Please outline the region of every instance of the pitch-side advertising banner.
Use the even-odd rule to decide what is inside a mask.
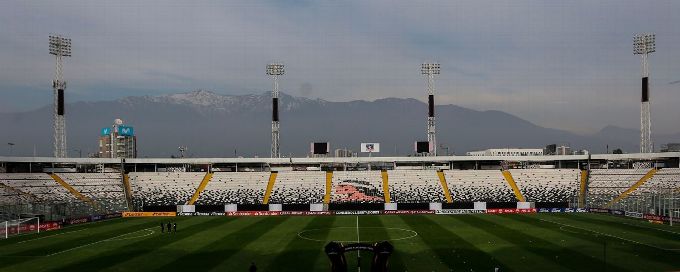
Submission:
[[[364,153],[375,153],[380,152],[380,144],[378,143],[361,143],[361,152]]]
[[[264,216],[295,215],[331,215],[333,212],[325,211],[236,211],[234,212],[225,212],[224,215],[229,216]]]
[[[534,208],[528,209],[515,209],[509,208],[511,209],[486,209],[487,213],[492,214],[506,214],[531,213],[535,213],[538,211]]]
[[[470,214],[475,214],[484,213],[488,212],[485,210],[465,209],[444,209],[442,210],[437,210],[436,209],[435,214],[440,215],[451,215]]]
[[[177,215],[177,213],[175,212],[123,212],[122,215],[124,217],[173,217]]]
[[[393,214],[433,214],[436,212],[433,210],[387,210],[382,213],[388,215]]]

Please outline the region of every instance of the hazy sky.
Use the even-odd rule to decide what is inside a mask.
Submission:
[[[638,32],[656,32],[658,51],[650,57],[653,130],[657,133],[680,132],[680,83],[669,84],[680,79],[680,1],[394,1],[119,1],[0,1],[0,112],[29,110],[50,103],[54,60],[48,53],[47,36],[51,33],[65,34],[73,39],[73,57],[66,60],[67,99],[71,101],[113,99],[131,95],[151,95],[182,92],[202,88],[225,94],[261,93],[270,89],[272,84],[265,74],[265,65],[271,61],[285,62],[286,73],[281,82],[282,90],[290,94],[336,101],[390,97],[412,97],[425,100],[425,82],[418,69],[423,61],[441,62],[442,71],[436,82],[437,104],[455,104],[481,110],[503,110],[544,126],[586,133],[611,125],[639,128],[640,74],[640,57],[632,55],[632,36]]]

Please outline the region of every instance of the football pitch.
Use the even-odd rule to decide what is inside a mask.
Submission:
[[[248,271],[251,262],[255,262],[259,271],[329,271],[329,262],[322,248],[330,241],[362,242],[388,241],[396,248],[390,259],[391,271],[492,271],[496,268],[504,271],[680,271],[680,227],[653,224],[639,220],[596,214],[555,214],[491,215],[487,214],[465,215],[406,215],[234,217],[123,218],[68,227],[60,230],[18,236],[0,240],[0,271]],[[177,222],[177,233],[161,233],[160,222]],[[361,251],[361,266],[363,271],[369,271],[372,253]],[[346,252],[350,271],[357,271],[357,252]]]

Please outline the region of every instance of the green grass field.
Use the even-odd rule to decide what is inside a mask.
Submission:
[[[0,240],[0,271],[246,271],[251,261],[256,262],[260,271],[328,271],[329,262],[322,250],[327,241],[356,241],[358,237],[363,242],[390,240],[396,251],[390,259],[392,271],[493,271],[496,266],[502,271],[606,271],[669,271],[680,270],[680,228],[653,224],[642,221],[605,215],[585,214],[550,214],[494,215],[481,214],[477,215],[329,216],[307,217],[187,217],[165,218],[124,218],[69,227],[61,230],[18,236]],[[160,233],[159,222],[169,220],[178,222],[178,232],[174,234]],[[348,252],[347,257],[352,269],[356,270],[356,252]],[[362,268],[368,272],[370,253],[362,253]]]

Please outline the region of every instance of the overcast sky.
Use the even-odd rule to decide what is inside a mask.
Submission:
[[[632,55],[632,36],[639,32],[656,32],[658,51],[650,56],[653,132],[658,133],[680,132],[680,83],[670,84],[680,79],[680,1],[396,1],[138,1],[26,1],[0,0],[0,112],[29,110],[50,103],[54,60],[48,53],[47,36],[51,33],[63,34],[73,39],[73,57],[66,60],[64,72],[68,84],[67,99],[72,101],[113,99],[133,95],[152,95],[182,92],[202,88],[225,94],[261,93],[272,88],[264,66],[273,60],[285,63],[286,72],[281,81],[281,89],[290,94],[334,101],[367,100],[388,97],[409,97],[426,100],[425,81],[419,70],[421,62],[434,61],[441,63],[442,71],[436,82],[436,104],[454,104],[480,110],[503,110],[543,126],[583,133],[593,132],[607,125],[639,128],[640,57]]]

